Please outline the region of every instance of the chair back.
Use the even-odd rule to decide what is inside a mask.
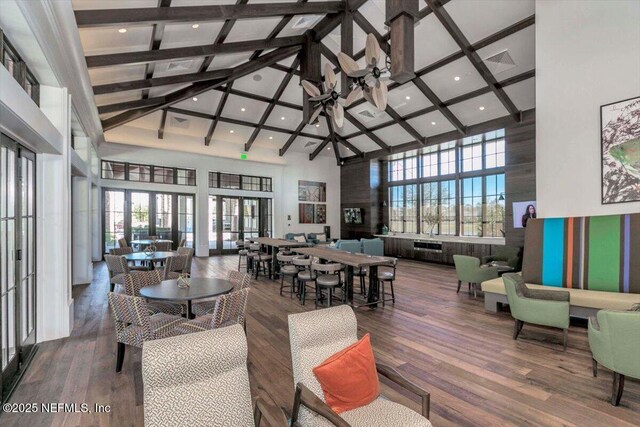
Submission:
[[[178,248],[185,247],[186,242],[186,238],[182,238],[179,243]]]
[[[294,256],[295,255],[288,255],[282,252],[278,252],[276,256],[277,260],[281,263],[279,264],[290,264],[293,262]]]
[[[397,263],[397,259],[394,258],[391,262],[391,264],[389,265],[380,265],[378,270],[381,272],[385,271],[389,271],[392,273],[391,280],[395,280],[396,275]]]
[[[119,248],[125,248],[129,246],[127,240],[125,238],[121,238],[117,240],[119,241],[118,242]]]
[[[250,243],[249,248],[252,251],[260,251],[261,247],[261,245],[259,244]]]
[[[126,295],[109,292],[108,296],[108,300],[115,322],[116,334],[118,338],[128,326],[137,326],[141,328],[143,332],[143,341],[151,340],[155,337],[151,328],[148,310],[144,299],[140,297]]]
[[[300,268],[304,268],[305,269],[310,268],[311,265],[314,259],[310,258],[294,257],[293,261],[292,259],[292,264]]]
[[[318,262],[314,262],[311,266],[312,271],[315,271],[322,274],[335,274],[339,272],[344,269],[343,265],[339,263],[328,263],[322,264]]]
[[[133,249],[130,247],[121,247],[117,248],[114,248],[110,249],[110,255],[124,255],[133,253]]]
[[[110,278],[118,274],[124,273],[125,274],[129,274],[129,270],[127,262],[125,257],[121,255],[105,255],[104,257],[109,272]]]
[[[360,241],[356,240],[341,240],[336,243],[336,249],[338,249],[352,253],[355,253],[362,252],[362,245]]]
[[[249,292],[249,287],[220,296],[217,298],[215,306],[211,325],[212,329],[217,329],[235,324],[244,325],[247,300]]]
[[[384,241],[378,237],[374,239],[361,239],[362,248],[362,252],[369,255],[376,256],[384,256]]]
[[[346,305],[336,307],[289,315],[288,320],[293,372],[294,385],[300,382],[306,386],[317,396],[324,401],[324,394],[320,385],[311,370],[319,365],[332,355],[357,341],[357,321],[352,308]],[[299,416],[300,425],[326,425],[320,421],[322,417],[301,406]]]
[[[188,334],[146,342],[142,350],[142,371],[144,402],[144,424],[148,427],[161,427],[173,425],[183,425],[202,426],[206,425],[247,427],[254,425],[247,361],[248,351],[246,337],[241,326],[234,326],[222,329]]]
[[[191,269],[192,261],[194,253],[194,248],[180,247],[177,250],[177,254],[180,255],[186,255],[187,257],[184,272],[189,274],[191,273]]]
[[[453,255],[454,262],[458,279],[464,282],[476,283],[476,275],[474,274],[480,267],[480,260],[479,258],[461,255]]]
[[[608,346],[611,352],[611,359],[613,366],[606,366],[616,372],[636,379],[640,379],[640,339],[640,311],[625,311],[599,310],[596,315],[600,330],[608,343]]]
[[[133,274],[128,274],[124,276],[124,291],[126,295],[133,296],[140,296],[140,289],[147,286],[155,285],[161,283],[163,272],[160,270],[152,270],[150,271],[140,271]]]
[[[185,268],[186,268],[186,264],[188,257],[187,255],[175,255],[167,258],[165,262],[163,280],[167,280],[169,276],[169,273],[173,272],[177,272],[182,274],[186,273]]]
[[[230,270],[227,275],[227,279],[234,284],[235,290],[241,290],[249,286],[250,282],[250,275],[246,273],[241,272],[234,270]]]
[[[155,245],[156,251],[171,251],[172,249],[172,243],[170,242],[155,242],[154,247]]]
[[[524,297],[524,292],[522,288],[526,286],[522,277],[520,274],[510,273],[502,275],[509,306],[514,316],[518,316],[522,306],[520,298]]]

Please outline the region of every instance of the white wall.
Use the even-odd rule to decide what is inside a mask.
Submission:
[[[601,1],[567,0],[560,1],[536,0],[536,165],[538,210],[540,215],[546,217],[614,214],[640,211],[640,202],[609,205],[601,205],[600,106],[640,95],[640,0],[615,0]]]
[[[207,194],[231,194],[230,190],[208,189],[208,171],[217,171],[269,177],[273,178],[273,193],[243,192],[244,194],[262,197],[272,197],[274,201],[274,237],[281,237],[288,232],[321,232],[324,225],[331,226],[332,237],[339,237],[340,223],[340,176],[339,169],[333,157],[319,157],[310,163],[306,154],[291,152],[278,159],[282,164],[238,160],[188,152],[183,152],[122,144],[106,143],[100,145],[100,158],[107,160],[116,160],[196,169],[197,179],[197,187],[157,184],[151,184],[106,180],[101,180],[101,188],[132,188],[196,194],[196,256],[208,256],[207,205]],[[327,224],[300,224],[298,220],[298,180],[311,180],[327,182]],[[291,221],[286,220],[291,214]]]

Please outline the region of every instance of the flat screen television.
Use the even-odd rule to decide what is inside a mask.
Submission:
[[[343,211],[344,219],[345,223],[350,224],[363,224],[363,213],[361,208],[344,208]]]

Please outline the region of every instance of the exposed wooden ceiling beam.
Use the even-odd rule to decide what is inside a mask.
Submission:
[[[392,149],[377,136],[370,131],[361,123],[355,118],[345,109],[345,118],[348,120],[356,127],[371,139],[379,146],[384,150],[390,153],[392,152]]]
[[[364,153],[339,134],[335,132],[335,136],[340,143],[357,156],[362,157],[364,156]]]
[[[263,114],[257,126],[253,132],[249,139],[245,144],[245,151],[249,151],[254,142],[265,123],[268,119],[271,113],[275,107],[276,103],[281,97],[292,78],[294,74],[287,74],[282,80],[273,97]],[[293,68],[295,68],[299,65],[300,58],[299,57],[294,60]]]
[[[465,135],[465,127],[459,120],[439,98],[428,86],[421,78],[417,77],[411,80],[414,84],[424,95],[440,112],[454,127],[460,134]]]
[[[235,95],[249,99],[264,102],[268,104],[272,101],[272,98],[259,95],[235,89],[232,89],[230,93],[233,95]],[[274,103],[277,105],[296,110],[302,111],[302,106],[288,102],[280,100],[276,100]],[[213,89],[219,91],[224,91],[224,89],[218,88]]]
[[[106,131],[146,115],[163,108],[225,84],[263,68],[295,54],[300,50],[300,46],[292,46],[294,47],[281,48],[263,55],[259,58],[240,65],[234,68],[233,74],[222,81],[216,81],[216,83],[206,82],[200,82],[188,87],[169,94],[165,96],[165,102],[157,106],[152,106],[147,108],[124,112],[118,115],[102,121],[103,129]]]
[[[158,23],[153,26],[149,50],[158,50],[160,47],[162,39],[164,32],[164,23]],[[152,79],[155,69],[155,63],[150,63],[145,66],[145,79]],[[159,0],[158,7],[170,7],[172,0]],[[142,98],[148,98],[149,90],[145,89],[142,93]]]
[[[301,4],[280,3],[221,5],[188,6],[164,8],[136,8],[120,9],[80,10],[74,11],[78,28],[132,24],[138,25],[162,22],[166,23],[177,22],[226,20],[270,17],[284,15],[329,14],[342,12],[345,8],[345,3],[341,1],[326,1]]]
[[[342,15],[342,20],[340,28],[341,32],[341,44],[340,48],[342,52],[350,57],[353,56],[354,13],[350,11],[345,11]],[[346,98],[349,92],[349,87],[352,79],[346,75],[343,71],[340,75],[340,84],[341,82],[340,91],[342,96]],[[335,147],[335,136],[333,139]]]
[[[218,45],[224,43],[227,37],[235,24],[236,19],[227,19],[223,25],[214,42],[213,45]],[[199,71],[202,72],[207,71],[215,56],[214,54],[209,56],[205,57],[200,67]],[[249,0],[237,0],[235,5],[242,5],[246,4]]]
[[[205,146],[209,146],[214,132],[216,128],[229,95],[233,82],[229,82],[219,102],[216,110],[215,117],[212,122],[210,126],[207,134],[205,138]]]
[[[279,151],[279,156],[283,156],[293,143],[295,140],[300,134],[302,130],[307,124],[304,120],[302,120],[294,132]]]
[[[515,121],[521,121],[520,112],[507,95],[502,88],[497,85],[497,81],[495,77],[478,54],[461,30],[444,8],[439,0],[426,0],[435,15],[464,53],[481,76]]]
[[[329,135],[332,145],[337,165],[339,166],[341,165],[341,161],[339,149],[337,142],[336,136],[334,131],[332,119],[327,115],[325,115],[328,131],[329,129]]]
[[[324,139],[314,150],[313,152],[309,154],[309,160],[312,161],[320,154],[331,140],[331,135],[327,135]]]
[[[93,87],[94,93],[96,95],[128,91],[133,90],[146,89],[168,85],[208,81],[225,78],[231,76],[233,69],[224,69],[186,74],[181,74],[163,77],[152,78],[99,85]]]
[[[292,73],[297,76],[301,75],[300,74],[299,70],[295,70],[289,67],[284,66],[280,64],[274,64],[269,67],[286,73]]]
[[[163,139],[166,122],[167,114],[167,109],[163,109],[163,112],[159,129],[158,130],[158,139]]]
[[[252,51],[263,49],[269,49],[300,45],[304,40],[304,36],[292,36],[272,39],[253,40],[237,42],[217,44],[144,51],[87,56],[86,61],[89,68],[128,64],[135,64],[162,61],[179,60],[198,57]]]
[[[166,98],[164,96],[123,102],[112,104],[98,106],[98,113],[103,114],[126,110],[137,109],[152,106],[159,105],[165,102]]]
[[[423,144],[425,143],[425,138],[416,130],[405,120],[391,107],[387,105],[385,112],[399,125],[417,141]]]

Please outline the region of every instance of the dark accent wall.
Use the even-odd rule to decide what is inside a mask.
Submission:
[[[361,238],[368,238],[375,234],[379,233],[382,202],[380,198],[381,170],[381,163],[377,160],[364,160],[352,162],[341,167],[341,224],[340,237],[344,239]],[[363,208],[363,224],[346,224],[342,216],[342,208]]]

